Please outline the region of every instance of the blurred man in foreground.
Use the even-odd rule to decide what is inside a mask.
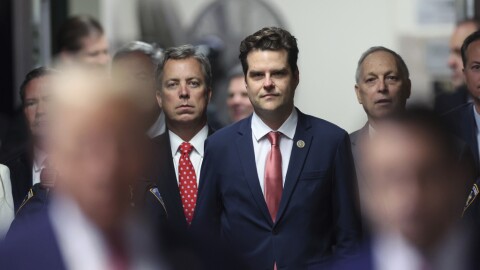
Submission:
[[[465,84],[463,72],[463,66],[461,52],[461,48],[464,41],[470,34],[480,29],[480,23],[476,20],[470,19],[459,22],[456,26],[451,36],[449,45],[450,49],[450,54],[448,60],[448,66],[451,70],[451,82],[453,91],[440,93],[435,98],[434,108],[436,112],[441,113],[447,112],[469,101],[469,92]]]
[[[115,53],[112,63],[111,74],[115,81],[119,83],[119,87],[125,87],[127,91],[132,91],[134,97],[136,97],[145,119],[147,135],[151,138],[157,137],[165,132],[165,116],[156,99],[156,91],[157,89],[155,75],[156,68],[160,60],[161,54],[161,50],[147,43],[135,41],[128,44]]]
[[[466,187],[470,180],[471,174],[464,174],[465,168],[460,159],[461,153],[456,140],[448,132],[438,117],[423,109],[416,109],[398,117],[387,119],[379,126],[374,140],[370,140],[366,146],[368,150],[362,158],[362,168],[365,173],[365,180],[371,193],[366,199],[366,213],[373,226],[370,240],[355,257],[335,265],[334,269],[474,269],[472,253],[478,251],[473,237],[461,226],[460,221],[466,197]]]
[[[57,177],[52,200],[47,210],[38,212],[29,222],[23,223],[10,232],[0,249],[0,258],[2,269],[158,269],[158,254],[151,254],[156,251],[149,243],[150,238],[145,235],[146,230],[131,218],[131,187],[135,185],[144,168],[145,135],[143,131],[139,110],[128,95],[114,88],[110,82],[97,75],[75,73],[64,74],[56,80],[54,99],[52,106],[52,123],[49,128],[50,152],[50,159],[57,172]],[[28,253],[28,260],[23,258]]]
[[[236,122],[245,118],[249,116],[253,113],[253,107],[248,96],[245,79],[241,65],[238,65],[231,69],[228,75],[229,77],[228,92],[227,103],[230,119],[232,122]]]

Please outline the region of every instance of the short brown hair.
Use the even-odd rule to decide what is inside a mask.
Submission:
[[[276,51],[284,49],[288,54],[288,62],[292,72],[298,71],[297,61],[298,57],[298,50],[296,38],[287,31],[278,27],[266,27],[247,37],[240,43],[240,53],[239,58],[241,62],[244,74],[246,75],[248,68],[247,57],[250,52],[255,49]]]

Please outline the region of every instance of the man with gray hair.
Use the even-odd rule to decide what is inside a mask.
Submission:
[[[362,105],[367,115],[368,121],[362,128],[350,134],[351,146],[357,172],[360,202],[362,210],[369,192],[362,179],[362,172],[359,171],[361,161],[360,157],[365,140],[369,140],[372,136],[378,123],[387,117],[401,113],[405,110],[406,102],[410,95],[411,89],[411,85],[408,68],[399,54],[385,47],[378,46],[372,47],[363,53],[358,62],[355,78],[356,82],[355,86],[355,90],[358,102]]]
[[[411,90],[411,85],[408,68],[399,54],[385,47],[378,46],[372,47],[362,54],[358,62],[355,77],[356,82],[355,87],[355,91],[359,104],[361,104],[367,115],[368,120],[364,127],[354,132],[350,136],[354,158],[356,154],[356,147],[360,140],[366,135],[370,135],[375,129],[376,124],[383,118],[399,113],[405,110],[406,102],[410,96]]]
[[[157,137],[165,132],[165,117],[156,99],[156,88],[155,71],[161,57],[162,50],[150,44],[139,41],[133,41],[128,44],[115,53],[112,63],[111,72],[116,81],[122,88],[126,88],[127,91],[131,91],[143,112],[146,126],[145,128],[147,135],[151,138]]]
[[[212,93],[211,86],[212,79],[210,63],[206,56],[200,53],[198,49],[190,44],[166,49],[157,67],[157,99],[165,114],[167,131],[162,135],[154,139],[154,155],[150,179],[156,182],[167,207],[168,225],[174,229],[183,232],[187,230],[192,220],[196,203],[197,190],[204,151],[204,142],[213,131],[207,124],[207,107]]]

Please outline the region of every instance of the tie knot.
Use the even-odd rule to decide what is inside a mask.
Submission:
[[[272,146],[278,146],[279,144],[279,142],[280,132],[272,131],[267,134],[267,137],[270,142]]]
[[[190,143],[186,142],[183,142],[180,146],[181,153],[187,155],[188,155],[192,152],[193,148],[193,147]]]

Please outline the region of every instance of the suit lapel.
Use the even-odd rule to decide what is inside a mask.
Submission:
[[[478,153],[477,130],[477,124],[475,120],[473,104],[468,105],[463,111],[464,115],[461,117],[466,120],[460,122],[460,128],[462,129],[462,133],[465,134],[463,138],[470,146],[473,153],[472,153],[475,160],[475,164],[478,164],[479,160]]]
[[[165,136],[160,144],[161,159],[162,159],[160,164],[165,164],[162,166],[160,166],[158,175],[164,176],[157,180],[160,192],[167,191],[161,194],[165,197],[166,201],[170,202],[170,205],[167,205],[167,210],[170,215],[179,222],[186,228],[188,227],[183,213],[183,209],[174,166],[173,159],[171,155],[171,150],[170,139],[167,131]],[[178,216],[178,219],[173,217]]]
[[[270,225],[273,225],[261,188],[258,177],[258,173],[256,168],[254,148],[253,147],[251,124],[251,115],[248,120],[243,122],[240,126],[238,132],[239,135],[236,141],[237,147],[239,154],[241,164],[247,183],[258,206],[260,210]]]
[[[293,143],[289,164],[284,185],[284,187],[277,217],[277,224],[282,217],[283,213],[284,213],[289,201],[301,173],[303,169],[303,165],[309,151],[312,141],[312,135],[308,131],[310,124],[308,120],[304,114],[298,111],[298,121]],[[304,142],[304,146],[302,147],[297,146],[297,142],[302,141]]]
[[[467,130],[466,135],[467,133],[469,143],[471,146],[475,161],[475,164],[478,164],[479,162],[478,144],[477,139],[477,127],[475,118],[474,113],[474,106],[472,103],[469,107],[468,105],[467,113],[468,121],[466,126],[465,127]]]

